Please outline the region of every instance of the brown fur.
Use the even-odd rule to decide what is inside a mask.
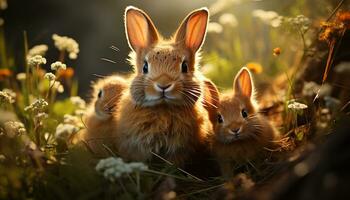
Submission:
[[[152,157],[152,151],[179,165],[183,165],[187,159],[197,151],[203,150],[208,140],[208,136],[213,130],[209,118],[208,112],[203,105],[211,95],[206,93],[206,79],[197,71],[198,56],[197,52],[204,39],[208,17],[208,11],[204,9],[195,11],[186,18],[172,39],[166,40],[161,38],[149,17],[142,11],[133,7],[128,7],[126,11],[126,30],[130,47],[134,50],[130,55],[130,62],[134,65],[135,73],[128,92],[123,95],[120,104],[121,111],[114,113],[119,125],[116,132],[119,154],[127,159],[145,161]],[[166,86],[171,85],[170,90],[160,92],[156,85]],[[143,74],[143,67],[146,60],[148,67],[148,72]],[[183,62],[187,64],[188,68],[186,72],[181,71]]]
[[[94,152],[101,152],[96,149],[101,149],[98,144],[101,143],[100,147],[104,141],[104,140],[109,139],[112,137],[117,125],[112,113],[118,111],[119,108],[117,106],[123,93],[127,87],[127,82],[124,78],[114,75],[101,79],[92,85],[93,89],[93,97],[88,107],[86,116],[84,121],[86,126],[86,128],[82,134],[84,140]],[[100,97],[97,96],[100,92]]]
[[[204,106],[207,110],[209,114],[209,118],[211,122],[212,121],[214,127],[217,121],[217,112],[219,104],[219,92],[217,88],[214,83],[210,80],[209,79],[205,79],[204,81],[206,88],[205,86],[205,90],[204,94],[205,94],[204,100],[205,98],[204,105]]]
[[[236,75],[234,86],[235,90],[234,93],[227,93],[221,96],[218,111],[224,121],[221,123],[217,123],[215,127],[215,136],[213,140],[213,150],[217,156],[220,163],[223,175],[228,176],[232,175],[234,164],[248,161],[258,156],[265,156],[269,152],[264,148],[274,148],[275,142],[278,138],[278,133],[268,120],[259,114],[258,108],[254,98],[254,88],[249,71],[245,67]],[[248,115],[247,117],[243,117],[242,113],[242,109],[245,109]]]

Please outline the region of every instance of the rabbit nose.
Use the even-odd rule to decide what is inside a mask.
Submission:
[[[173,84],[162,85],[158,83],[155,85],[156,90],[161,91],[159,92],[164,92],[168,91],[172,89]]]

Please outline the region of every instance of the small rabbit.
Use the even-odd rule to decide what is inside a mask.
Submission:
[[[270,123],[265,117],[260,114],[258,108],[256,100],[254,98],[254,84],[250,73],[247,68],[243,67],[235,77],[233,86],[234,92],[221,95],[218,111],[217,122],[214,128],[215,132],[212,145],[213,150],[217,157],[221,168],[222,174],[226,177],[233,175],[234,164],[246,162],[258,156],[265,156],[268,151],[264,148],[274,148],[275,144],[274,141],[278,139],[279,135],[278,131]]]
[[[117,106],[123,93],[128,88],[127,80],[121,77],[114,75],[101,79],[92,85],[93,89],[93,98],[89,106],[88,105],[87,113],[84,120],[86,128],[82,134],[83,139],[89,146],[94,152],[102,152],[97,149],[101,149],[102,145],[98,145],[98,143],[102,143],[106,140],[110,140],[113,136],[113,132],[116,128],[116,124],[115,119],[113,116],[113,112],[115,112],[119,109]]]
[[[125,10],[125,23],[126,33],[129,45],[132,50],[129,60],[134,67],[135,72],[130,84],[130,89],[123,95],[121,99],[119,112],[115,112],[118,124],[116,133],[119,152],[125,159],[143,161],[151,159],[152,153],[156,153],[179,166],[183,166],[196,152],[208,150],[208,135],[214,131],[209,117],[216,113],[216,105],[218,101],[218,93],[216,87],[198,71],[198,65],[199,59],[198,52],[205,38],[209,14],[206,8],[195,10],[187,16],[171,39],[166,40],[161,37],[153,23],[145,12],[137,8],[130,6]]]

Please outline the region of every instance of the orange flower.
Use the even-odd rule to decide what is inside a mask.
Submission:
[[[278,46],[277,48],[274,48],[273,51],[273,55],[275,56],[279,56],[281,54],[281,50]]]
[[[344,24],[346,28],[350,29],[350,12],[348,11],[344,11],[346,12],[338,12],[337,15],[337,21],[339,21],[339,22]]]
[[[74,73],[74,69],[72,67],[68,67],[64,70],[62,70],[62,69],[58,71],[58,77],[64,79],[68,79],[72,77],[73,77]]]
[[[346,29],[350,29],[350,12],[348,11],[344,12],[338,12],[336,16],[336,19],[332,22],[321,22],[321,26],[323,29],[323,30],[319,36],[319,40],[326,41],[330,44],[331,42],[339,37],[342,37],[346,30]]]
[[[329,43],[335,38],[336,38],[340,35],[341,35],[343,28],[344,30],[344,25],[343,23],[333,22],[321,22],[321,27],[323,28],[323,32],[321,32],[319,36],[319,40],[323,41],[327,41]]]
[[[246,67],[254,73],[256,74],[260,74],[263,70],[262,66],[258,63],[256,62],[250,62],[246,64]]]
[[[2,69],[0,69],[0,81],[4,80],[12,75],[12,71],[6,68]]]

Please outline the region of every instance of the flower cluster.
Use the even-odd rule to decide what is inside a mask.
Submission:
[[[308,29],[311,23],[310,19],[306,17],[303,15],[297,15],[299,16],[286,18],[284,20],[286,23],[291,25],[299,30],[303,33],[305,33]]]
[[[52,37],[52,38],[54,41],[55,46],[61,51],[67,51],[70,59],[76,59],[79,52],[79,45],[74,39],[64,36],[60,36],[56,34],[55,33]]]
[[[56,78],[56,76],[52,73],[46,73],[44,76],[44,78],[49,80],[50,81],[54,81]]]
[[[64,120],[62,121],[66,124],[69,124],[74,125],[79,128],[84,128],[84,125],[82,119],[78,116],[80,115],[75,115],[65,114],[64,116]]]
[[[57,61],[51,64],[51,70],[57,71],[61,69],[65,70],[66,69],[66,65],[59,61]]]
[[[40,55],[35,55],[35,56],[28,58],[28,66],[31,67],[36,67],[42,64],[46,64],[46,59]]]
[[[75,105],[77,108],[81,109],[85,109],[86,107],[86,103],[81,97],[77,96],[73,96],[69,98],[71,99],[70,100],[74,106]]]
[[[65,139],[69,137],[73,134],[77,133],[80,130],[79,127],[76,126],[72,124],[60,123],[56,128],[55,137],[61,139]]]
[[[16,75],[16,79],[20,81],[22,81],[26,79],[26,74],[24,73],[19,73]]]
[[[86,102],[78,96],[73,96],[69,98],[72,103],[77,109],[75,111],[75,115],[79,116],[83,116],[85,113],[86,106]]]
[[[48,118],[48,114],[44,112],[41,112],[37,114],[34,119],[35,119],[36,122],[40,124],[43,120]]]
[[[104,177],[110,181],[114,181],[118,178],[125,174],[131,174],[129,173],[144,171],[148,169],[148,166],[141,162],[137,162],[125,163],[121,158],[109,157],[110,158],[103,159],[99,161],[95,168],[97,172],[103,173]]]
[[[12,91],[13,90],[6,89],[2,89],[4,90],[0,91],[0,100],[1,104],[5,103],[9,103],[11,104],[15,102],[16,95],[17,94]]]
[[[4,123],[4,128],[7,135],[7,136],[12,138],[16,136],[21,135],[26,133],[26,130],[23,123],[15,121],[8,121]]]
[[[210,22],[207,27],[207,31],[211,33],[220,33],[224,30],[223,29],[222,25],[216,22]]]
[[[43,99],[38,99],[36,100],[30,105],[24,108],[25,111],[30,111],[28,112],[37,113],[35,114],[42,112],[44,112],[48,105],[48,103]]]
[[[27,57],[30,58],[34,56],[39,55],[44,56],[46,53],[48,49],[48,46],[44,44],[40,44],[42,45],[37,45],[31,48],[28,52],[28,53]]]
[[[252,11],[253,18],[254,17],[255,17],[259,19],[264,23],[273,27],[279,27],[281,25],[283,17],[281,16],[277,13],[273,11],[267,11],[259,9]]]
[[[210,11],[213,15],[222,11],[228,8],[229,7],[233,7],[231,6],[239,4],[243,1],[241,0],[216,0],[218,1],[214,1],[214,2],[210,7],[209,9]]]
[[[64,115],[63,123],[61,123],[57,126],[55,135],[57,139],[58,138],[63,139],[69,138],[72,135],[76,133],[82,128],[84,127],[84,125],[82,121],[78,116],[67,114]]]
[[[292,100],[288,101],[288,106],[286,106],[290,109],[298,111],[299,110],[303,110],[309,107],[305,104],[301,103],[300,103],[295,100]]]
[[[220,24],[225,25],[231,26],[232,27],[236,27],[238,24],[238,22],[236,18],[233,14],[229,13],[226,13],[222,14],[219,18],[219,20]]]
[[[64,88],[62,84],[60,84],[62,83],[56,80],[52,80],[51,82],[50,80],[50,86],[59,93],[63,93],[64,92]]]

